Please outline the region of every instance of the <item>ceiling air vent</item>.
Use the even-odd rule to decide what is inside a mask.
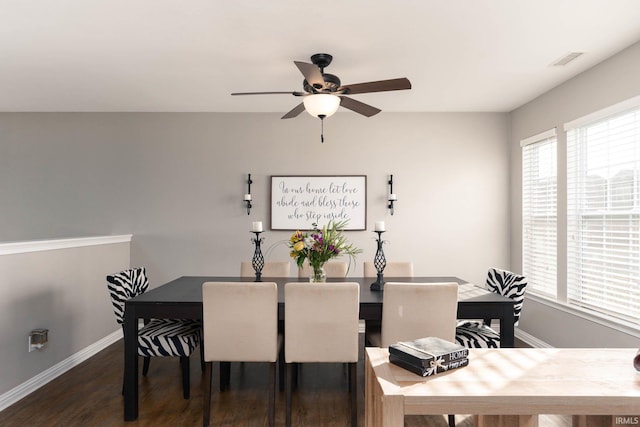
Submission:
[[[583,52],[570,52],[552,64],[554,66],[565,66],[579,57],[585,53]]]

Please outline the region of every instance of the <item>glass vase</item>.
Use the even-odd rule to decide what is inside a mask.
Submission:
[[[313,283],[322,283],[326,282],[326,274],[324,270],[323,265],[318,265],[320,266],[312,266],[312,268],[310,278],[310,282]]]

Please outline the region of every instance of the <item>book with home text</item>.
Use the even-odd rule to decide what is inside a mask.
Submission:
[[[403,341],[389,346],[389,353],[413,365],[423,368],[431,367],[433,361],[439,360],[441,364],[463,359],[468,357],[469,350],[461,345],[435,337],[419,338],[412,341]]]
[[[433,375],[462,367],[467,366],[469,362],[469,358],[464,358],[444,363],[439,358],[432,362],[430,366],[426,367],[415,365],[393,354],[389,354],[389,362],[424,377]]]

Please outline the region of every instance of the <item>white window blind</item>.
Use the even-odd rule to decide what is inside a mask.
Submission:
[[[557,292],[557,255],[557,141],[554,129],[522,141],[522,202],[523,270],[523,274],[528,280],[528,289],[532,291],[555,297]]]
[[[606,115],[579,121],[565,126],[567,130],[567,210],[567,295],[569,303],[636,323],[640,322],[640,103],[635,101],[635,106],[624,105],[624,110],[615,112],[607,111]]]

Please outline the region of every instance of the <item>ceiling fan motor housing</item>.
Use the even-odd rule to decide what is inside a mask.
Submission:
[[[313,64],[319,68],[325,84],[321,87],[320,84],[311,85],[310,86],[306,80],[303,82],[303,86],[306,91],[312,93],[318,91],[318,90],[323,91],[335,92],[341,83],[339,78],[332,74],[324,73],[324,69],[330,65],[333,59],[332,55],[324,53],[318,53],[311,56],[310,58]]]
[[[305,78],[303,82],[303,87],[306,92],[313,93],[318,91],[327,92],[334,92],[340,87],[341,83],[340,79],[335,75],[327,73],[321,73],[324,81],[324,86],[316,85],[310,85]]]

